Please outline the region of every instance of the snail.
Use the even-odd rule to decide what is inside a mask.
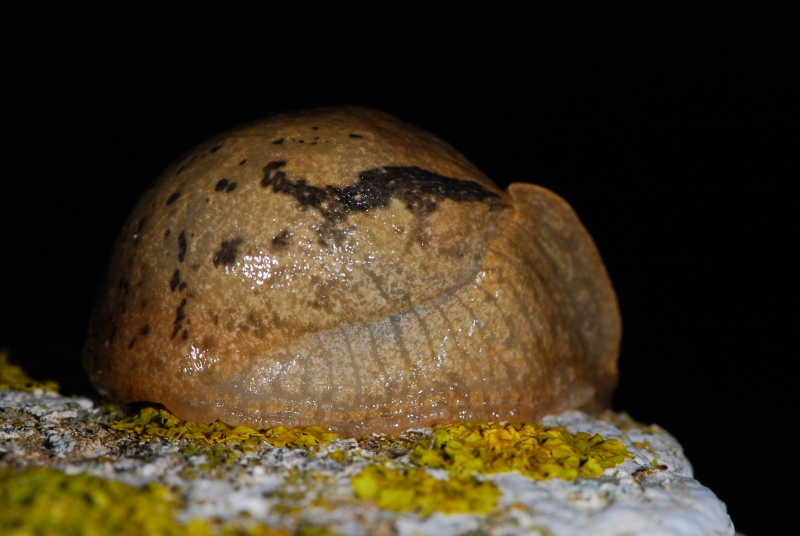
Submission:
[[[168,167],[141,197],[117,239],[106,282],[92,313],[83,363],[97,391],[118,403],[158,402],[183,419],[258,427],[322,425],[349,438],[459,421],[528,421],[573,407],[597,412],[607,407],[616,382],[621,326],[615,293],[593,241],[569,205],[552,192],[532,184],[514,183],[504,192],[450,145],[433,135],[376,110],[347,107],[282,114],[224,133],[203,143]]]

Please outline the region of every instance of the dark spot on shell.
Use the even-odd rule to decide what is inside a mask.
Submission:
[[[214,189],[217,192],[223,191],[227,187],[229,183],[228,179],[223,178],[218,181]]]
[[[237,183],[233,182],[234,183],[230,183],[225,190],[226,193],[229,193],[233,191],[237,187]]]
[[[263,324],[261,320],[259,315],[255,312],[254,311],[250,311],[248,315],[248,323],[258,328],[263,327]]]
[[[250,311],[245,322],[240,323],[238,327],[240,330],[251,334],[259,338],[264,338],[267,333],[266,327],[261,318],[255,311]]]
[[[281,138],[277,140],[272,142],[275,145],[279,145],[283,143],[285,139]]]
[[[242,160],[239,164],[240,166],[245,164],[247,161],[247,159]]]
[[[180,329],[182,323],[185,318],[184,308],[187,302],[186,298],[184,298],[179,305],[176,310],[176,317],[174,321],[174,326],[173,331],[170,338],[175,338],[175,337]]]
[[[164,237],[165,239],[169,237],[171,233],[171,230],[169,229],[167,229],[164,234]]]
[[[178,237],[178,248],[179,246],[178,260],[183,263],[187,248],[187,242],[185,232],[185,230],[182,230]]]
[[[302,139],[297,141],[299,142],[297,143],[304,143],[304,140]]]
[[[222,266],[233,265],[236,261],[237,251],[237,247],[243,243],[242,238],[236,238],[229,241],[223,241],[221,244],[220,250],[215,253],[213,260],[214,266],[224,265]]]
[[[128,349],[132,349],[134,346],[136,341],[136,337],[134,336],[131,340],[128,345],[127,344]]]
[[[130,287],[129,281],[125,278],[124,277],[119,279],[118,288],[122,291],[125,296],[129,293]]]
[[[169,283],[170,290],[174,292],[180,283],[180,270],[176,269],[174,272],[172,277]]]
[[[350,138],[355,138],[355,139],[364,137],[362,136],[357,134],[351,133],[349,135]]]
[[[325,189],[307,185],[305,179],[301,179],[295,182],[286,178],[285,172],[278,170],[285,165],[286,161],[272,161],[267,164],[264,169],[264,176],[260,184],[264,187],[272,186],[273,192],[287,194],[296,198],[302,206],[312,206],[316,208],[320,208],[324,201],[328,201],[331,196],[332,188]]]
[[[175,322],[179,322],[183,320],[185,317],[184,311],[183,310],[187,302],[187,301],[184,297],[176,310],[176,318]]]
[[[182,173],[188,165],[189,164],[184,164],[177,170],[176,175],[178,175]]]
[[[167,207],[168,206],[172,204],[180,197],[181,193],[180,191],[176,191],[170,195],[166,202]]]
[[[219,323],[219,318],[218,314],[214,314],[212,317],[212,322],[214,325],[218,325]]]
[[[137,232],[141,232],[141,231],[143,228],[146,219],[143,216],[139,221],[137,227]]]
[[[183,281],[183,283],[182,281],[178,287],[178,289],[182,291],[183,290],[187,287],[187,282]]]
[[[222,144],[218,145],[217,145],[211,148],[210,153],[216,153],[222,146]]]
[[[272,187],[273,192],[291,195],[303,206],[310,206],[318,210],[330,221],[345,219],[348,213],[386,208],[394,197],[401,200],[409,210],[418,215],[424,216],[436,210],[436,202],[447,199],[460,202],[485,201],[495,206],[502,202],[499,196],[476,182],[447,177],[413,166],[390,166],[362,171],[356,183],[345,188],[309,186],[304,179],[290,180],[281,169],[286,163],[282,161],[272,161],[265,166],[261,186]]]
[[[197,263],[193,264],[192,264],[190,268],[194,271],[198,271],[200,267],[201,266]]]
[[[317,126],[312,126],[312,130],[319,130],[319,127]]]
[[[147,336],[150,332],[150,328],[149,324],[145,324],[140,330],[140,335],[145,336]]]
[[[273,237],[272,242],[273,246],[278,247],[284,247],[291,244],[290,238],[293,234],[287,229],[280,234]]]
[[[273,171],[277,170],[286,165],[286,161],[281,160],[279,161],[271,161],[265,165],[264,170],[265,175],[261,182],[262,186],[269,186],[269,178],[272,174]]]
[[[140,304],[140,306],[141,308],[145,308],[147,304],[147,300],[142,300]]]
[[[184,329],[182,333],[181,338],[184,340],[188,339],[188,330],[186,329]]]

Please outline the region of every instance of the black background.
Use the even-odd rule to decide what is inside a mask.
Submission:
[[[280,111],[330,105],[357,104],[380,108],[447,140],[502,186],[522,180],[540,184],[563,196],[576,210],[598,245],[618,294],[624,323],[620,383],[613,406],[641,421],[661,425],[681,441],[699,479],[725,501],[737,529],[755,535],[775,521],[772,478],[790,465],[788,438],[792,422],[779,420],[786,366],[797,353],[783,351],[780,340],[788,336],[792,287],[788,285],[790,216],[783,203],[789,195],[788,142],[781,131],[788,123],[780,52],[742,42],[742,26],[708,37],[702,26],[672,35],[650,36],[645,25],[636,42],[614,30],[586,40],[581,52],[566,52],[528,28],[487,27],[480,17],[433,43],[437,22],[427,26],[359,27],[305,27],[296,17],[283,22],[284,32],[275,32],[274,19],[235,29],[212,17],[201,24],[173,17],[158,27],[129,22],[124,15],[110,16],[101,25],[80,22],[84,14],[42,26],[28,13],[19,32],[7,35],[4,74],[0,251],[0,343],[35,377],[59,380],[65,393],[96,396],[80,368],[79,358],[93,295],[99,285],[116,234],[143,188],[181,153],[221,130]],[[773,450],[787,449],[786,460],[775,460]]]

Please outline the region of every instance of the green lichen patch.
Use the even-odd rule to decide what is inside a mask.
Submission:
[[[447,469],[451,471],[473,471],[486,474],[502,472],[517,471],[530,478],[543,480],[555,477],[571,481],[579,477],[597,477],[607,468],[612,467],[633,456],[629,454],[624,444],[614,439],[605,440],[600,434],[593,435],[583,432],[572,434],[562,428],[552,428],[537,424],[526,423],[490,424],[457,423],[433,430],[432,438],[416,446],[410,453],[411,461],[420,466]]]
[[[181,505],[180,499],[167,488],[152,483],[142,488],[135,488],[119,482],[98,478],[87,474],[69,475],[46,467],[35,467],[19,471],[8,468],[0,468],[0,533],[17,536],[42,534],[83,535],[136,535],[193,536],[242,534],[266,536],[289,536],[286,531],[260,525],[239,529],[228,526],[218,526],[207,520],[194,519],[184,526],[175,522],[175,512]]]
[[[205,424],[180,419],[165,409],[142,408],[137,415],[111,422],[110,427],[115,430],[134,433],[141,437],[161,437],[175,440],[180,439],[196,439],[203,440],[211,444],[226,444],[237,443],[242,445],[256,447],[262,440],[276,447],[288,447],[293,448],[308,447],[329,442],[333,439],[338,438],[338,434],[327,431],[321,427],[313,427],[290,429],[280,426],[267,429],[256,429],[245,426],[234,427],[218,421],[211,424]]]
[[[58,392],[59,386],[55,381],[38,381],[34,380],[27,375],[20,366],[12,364],[8,361],[7,351],[0,351],[0,389],[5,389],[32,392],[37,389],[52,392]]]
[[[435,512],[452,513],[488,513],[493,510],[501,493],[495,484],[487,481],[480,481],[472,475],[465,473],[454,473],[446,480],[440,480],[427,473],[425,469],[420,467],[390,468],[384,465],[369,465],[352,478],[353,490],[357,498],[375,501],[378,507],[394,511],[405,512],[414,511],[426,516]]]

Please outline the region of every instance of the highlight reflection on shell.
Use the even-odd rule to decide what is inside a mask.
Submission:
[[[615,295],[595,245],[570,207],[552,192],[530,184],[512,184],[505,193],[444,141],[378,111],[345,107],[281,115],[231,131],[207,141],[169,167],[139,201],[119,236],[105,289],[95,308],[84,353],[84,365],[99,391],[120,402],[159,401],[182,418],[259,426],[324,426],[349,436],[462,420],[534,420],[548,413],[576,407],[594,410],[606,407],[616,381],[616,367],[621,327]]]

